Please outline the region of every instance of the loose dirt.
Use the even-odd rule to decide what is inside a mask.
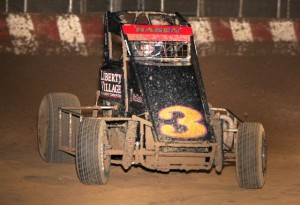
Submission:
[[[44,95],[50,92],[71,92],[78,96],[83,105],[90,105],[94,103],[100,57],[70,57],[65,56],[57,57],[32,57],[1,55],[0,60],[0,174],[0,204],[6,205],[13,204],[82,204],[86,205],[99,204],[159,205],[170,204],[265,204],[269,205],[284,204],[299,204],[300,198],[300,140],[299,136],[300,114],[300,57],[267,56],[245,57],[207,57],[201,58],[202,69],[207,95],[210,103],[217,107],[229,108],[245,121],[255,121],[262,122],[265,127],[268,146],[268,171],[266,184],[263,189],[255,190],[240,189],[236,183],[235,166],[226,166],[221,175],[217,175],[214,170],[210,172],[183,172],[173,171],[167,174],[146,170],[140,167],[133,167],[126,173],[120,166],[113,166],[108,184],[103,186],[89,186],[81,184],[77,178],[75,164],[48,164],[40,158],[37,147],[37,133],[36,129],[38,108],[40,101]]]

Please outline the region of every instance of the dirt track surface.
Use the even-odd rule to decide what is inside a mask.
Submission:
[[[113,166],[108,184],[104,186],[89,186],[81,184],[77,178],[75,164],[48,164],[41,159],[38,153],[36,138],[37,113],[40,101],[44,95],[50,92],[70,92],[76,94],[84,105],[91,105],[94,101],[95,91],[97,87],[97,73],[100,57],[18,57],[1,55],[0,60],[0,175],[0,204],[39,204],[128,204],[132,205],[201,204],[299,204],[300,198],[300,140],[299,136],[300,114],[300,57],[210,57],[202,58],[202,69],[207,93],[210,103],[217,107],[229,108],[244,120],[262,122],[265,127],[268,146],[268,171],[266,184],[262,190],[247,190],[239,188],[236,181],[235,166],[226,166],[221,175],[217,175],[213,169],[210,173],[202,172],[172,172],[165,174],[150,171],[137,167],[133,167],[126,173],[121,167]]]

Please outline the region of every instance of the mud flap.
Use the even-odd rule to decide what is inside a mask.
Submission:
[[[125,170],[130,169],[128,168],[132,165],[133,159],[133,155],[135,147],[135,144],[137,132],[137,124],[139,124],[135,121],[128,121],[128,126],[125,139],[124,152],[123,151],[122,165]]]

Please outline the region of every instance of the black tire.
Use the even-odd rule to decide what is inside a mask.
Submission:
[[[110,156],[105,156],[105,147],[109,145],[108,138],[108,133],[105,121],[100,119],[92,118],[85,118],[80,124],[79,132],[77,140],[76,153],[76,159],[77,173],[80,181],[84,184],[90,185],[95,184],[106,184],[108,180],[110,173]]]
[[[58,126],[59,118],[59,113],[58,108],[65,106],[80,106],[80,103],[78,99],[75,95],[67,93],[50,93],[45,96],[42,100],[40,105],[38,117],[38,142],[39,152],[41,156],[46,162],[57,163],[74,162],[74,157],[64,152],[59,150],[59,124]],[[62,139],[63,145],[68,145],[68,131],[69,125],[68,126],[69,119],[68,121],[69,116],[65,113],[62,113],[63,122],[62,127]],[[72,120],[72,131],[73,145],[75,145],[76,136],[78,132],[79,122],[79,118],[73,117]]]
[[[218,174],[220,174],[222,171],[224,162],[224,158],[223,141],[223,136],[222,121],[217,119],[213,119],[212,122],[213,129],[214,131],[214,135],[216,139],[216,143],[218,144],[216,148],[215,159],[214,158],[215,169]]]
[[[253,189],[262,188],[265,182],[266,176],[266,166],[267,160],[266,145],[265,134],[263,126],[259,123],[242,123],[238,128],[238,132],[236,154],[236,170],[238,183],[241,188]]]

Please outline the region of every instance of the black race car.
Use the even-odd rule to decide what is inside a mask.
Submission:
[[[154,170],[165,172],[172,170],[210,170],[214,167],[220,174],[225,163],[235,162],[238,182],[241,188],[260,188],[264,186],[266,171],[266,144],[264,128],[260,123],[244,123],[229,110],[221,108],[214,108],[208,104],[205,92],[191,26],[179,13],[128,11],[111,13],[106,11],[104,22],[105,39],[104,44],[104,63],[99,72],[99,90],[96,94],[96,103],[92,106],[81,106],[77,97],[67,93],[50,93],[43,98],[40,107],[38,125],[39,150],[42,158],[48,162],[66,162],[74,160],[75,154],[78,177],[83,184],[105,184],[109,177],[111,163],[122,165],[124,169],[129,169],[133,165],[139,165]]]

